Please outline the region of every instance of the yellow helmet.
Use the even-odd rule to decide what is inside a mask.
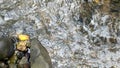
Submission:
[[[100,4],[100,0],[93,0],[94,2],[98,4],[99,2]]]
[[[18,35],[19,40],[23,41],[28,40],[29,40],[29,36],[27,35],[22,34]]]

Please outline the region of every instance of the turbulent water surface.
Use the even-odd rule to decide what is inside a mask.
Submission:
[[[119,11],[120,9],[120,8],[115,8],[117,9],[110,11],[112,12],[107,12],[109,11],[108,6],[110,9],[109,3],[108,5],[109,0],[102,6],[106,6],[104,8],[100,9],[102,3],[96,2],[96,4],[91,1],[93,0],[88,0],[87,4],[84,0],[0,0],[0,36],[4,36],[9,35],[9,36],[21,33],[29,34],[32,38],[37,37],[42,44],[48,51],[51,58],[52,62],[54,68],[111,68],[120,68],[120,19],[119,15],[120,15]],[[119,0],[118,1],[120,4]],[[118,9],[119,9],[119,10],[115,10]]]

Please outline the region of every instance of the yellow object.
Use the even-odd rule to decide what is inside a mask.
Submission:
[[[22,51],[26,51],[27,47],[27,41],[22,41],[18,42],[18,43],[16,47],[18,50]]]
[[[94,0],[94,2],[99,3],[100,3],[100,0]]]
[[[24,41],[25,40],[29,40],[29,36],[27,35],[19,34],[21,35],[18,35],[19,40]]]

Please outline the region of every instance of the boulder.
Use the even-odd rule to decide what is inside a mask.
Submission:
[[[0,38],[0,61],[6,60],[5,61],[9,59],[14,53],[14,44],[10,38]]]
[[[48,51],[44,48],[46,47],[43,47],[41,43],[38,41],[40,40],[38,40],[34,38],[34,39],[31,40],[31,68],[52,68],[52,65],[50,57]]]

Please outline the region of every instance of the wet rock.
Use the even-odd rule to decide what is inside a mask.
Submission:
[[[37,39],[32,39],[31,42],[31,68],[52,68],[52,65],[50,57],[48,52],[47,51]]]
[[[0,25],[5,23],[4,22],[4,21],[2,17],[0,15]]]
[[[117,53],[115,52],[119,51],[119,48],[112,47],[108,49],[111,53],[112,52]]]
[[[120,12],[120,1],[118,0],[111,0],[110,4],[111,8],[110,6],[111,12]]]
[[[109,38],[109,42],[113,43],[117,43],[117,39],[115,38]]]
[[[14,44],[10,38],[9,39],[7,38],[2,38],[1,36],[0,41],[0,60],[9,60],[9,59],[14,53]]]
[[[80,18],[83,20],[83,24],[84,22],[87,26],[90,22],[90,19],[92,19],[92,15],[93,11],[92,8],[91,3],[83,3],[81,6],[80,14]]]
[[[118,68],[116,66],[112,66],[109,68]]]

